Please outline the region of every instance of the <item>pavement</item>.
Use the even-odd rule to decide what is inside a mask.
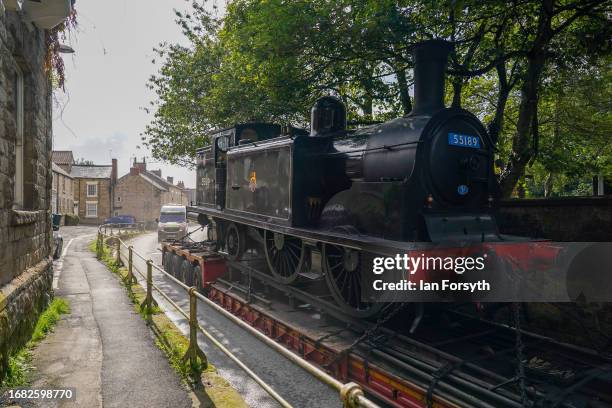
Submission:
[[[72,387],[76,389],[76,401],[31,401],[19,405],[26,407],[192,407],[192,401],[189,391],[183,386],[160,349],[156,347],[153,336],[143,320],[133,307],[118,279],[107,270],[87,247],[95,237],[96,227],[62,227],[61,232],[64,238],[64,256],[55,264],[55,294],[69,300],[71,312],[60,320],[55,329],[34,349],[32,362],[36,369],[31,388],[42,389]]]
[[[154,337],[131,303],[118,279],[101,264],[87,247],[95,237],[96,227],[62,227],[61,232],[64,239],[63,257],[55,262],[54,287],[57,295],[70,301],[71,313],[62,318],[52,333],[34,350],[33,364],[36,368],[32,388],[41,389],[72,387],[76,389],[76,402],[38,401],[19,402],[21,407],[191,407],[196,399],[181,383],[162,353],[154,344]],[[338,393],[322,383],[229,320],[199,300],[198,315],[200,323],[241,360],[294,407],[329,408],[342,406]],[[274,400],[239,367],[200,334],[199,344],[218,371],[242,396],[248,405],[255,408],[275,408],[280,405]],[[188,296],[182,288],[157,270],[153,269],[153,280],[166,294],[184,310],[189,308]],[[131,242],[137,252],[159,264],[161,259],[156,233],[149,233],[134,238]],[[154,292],[155,297],[160,306],[183,333],[188,334],[188,322],[166,301]],[[134,271],[146,272],[146,262],[134,256]],[[142,285],[145,280],[135,272]],[[202,238],[201,233],[194,235],[195,239]]]
[[[342,407],[338,392],[323,384],[314,377],[282,356],[265,344],[258,340],[215,310],[198,300],[198,315],[200,323],[241,360],[294,407],[315,408]],[[267,393],[221,352],[200,335],[199,344],[219,373],[224,378],[238,391],[250,406],[258,408],[271,408],[280,406]],[[154,283],[159,287],[176,303],[184,310],[189,310],[188,296],[181,287],[154,268],[152,272]],[[161,254],[155,233],[140,235],[130,241],[134,249],[145,257],[151,259],[161,267]],[[188,333],[188,322],[180,315],[160,296],[154,292],[154,297],[168,316],[184,333]],[[144,273],[146,269],[145,262],[134,256],[134,267]],[[193,235],[194,240],[204,239],[203,234],[199,232]],[[144,279],[136,273],[138,279],[144,286]]]

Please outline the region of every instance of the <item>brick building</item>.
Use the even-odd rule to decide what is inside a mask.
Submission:
[[[47,50],[45,29],[41,28],[41,21],[27,14],[33,2],[7,2],[0,0],[0,380],[6,372],[9,355],[23,345],[30,337],[37,317],[47,304],[52,294],[51,226],[50,211],[51,205],[52,87],[48,72],[44,68]]]
[[[173,184],[173,177],[162,178],[161,174],[161,170],[147,170],[144,158],[142,162],[134,161],[129,173],[119,178],[115,187],[114,215],[131,215],[135,217],[138,222],[152,223],[159,215],[161,206],[167,204],[171,204],[188,205],[188,200],[187,195],[182,188]]]
[[[52,188],[51,212],[55,214],[74,214],[74,208],[73,177],[67,172],[56,164],[52,162],[52,173],[53,177]]]
[[[99,224],[103,223],[105,219],[111,217],[114,191],[115,185],[117,181],[117,163],[116,159],[112,159],[112,165],[72,165],[70,174],[73,178],[74,182],[74,199],[75,213],[79,216],[81,224]]]

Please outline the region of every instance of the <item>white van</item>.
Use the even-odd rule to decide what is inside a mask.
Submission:
[[[186,207],[179,205],[164,205],[161,209],[158,221],[158,242],[165,240],[175,240],[184,237],[188,232],[188,226],[186,216]]]

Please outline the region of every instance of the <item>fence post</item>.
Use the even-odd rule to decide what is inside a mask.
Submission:
[[[117,236],[116,253],[116,265],[119,266],[122,264],[121,257],[121,243],[119,238]]]
[[[130,245],[128,248],[128,270],[126,278],[126,283],[127,285],[131,285],[137,283],[137,279],[136,281],[134,274],[133,276],[133,246]]]
[[[197,342],[197,332],[198,328],[197,311],[197,307],[196,288],[192,286],[189,290],[190,307],[189,320],[190,329],[189,346],[182,360],[185,362],[189,359],[192,372],[198,371],[198,357],[201,362],[201,368],[208,368],[208,363],[207,358],[203,351],[200,348]]]
[[[98,230],[96,245],[96,255],[98,259],[101,259],[102,257],[102,249],[103,251],[102,244],[103,246],[102,237],[102,233],[99,231]]]
[[[146,296],[144,300],[140,306],[141,311],[146,308],[147,321],[150,321],[152,310],[153,305],[157,306],[157,302],[153,299],[152,294],[152,260],[146,260],[147,266],[146,291]]]

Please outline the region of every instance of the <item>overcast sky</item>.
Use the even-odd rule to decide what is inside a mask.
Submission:
[[[147,79],[157,69],[151,62],[154,56],[153,48],[161,41],[182,42],[183,38],[175,21],[173,9],[186,10],[190,3],[183,0],[78,0],[75,5],[78,15],[78,29],[67,42],[74,48],[76,54],[64,55],[67,81],[65,94],[60,91],[55,91],[54,123],[54,150],[72,150],[76,158],[91,160],[96,164],[109,164],[111,157],[118,159],[120,176],[128,172],[131,158],[151,155],[144,147],[136,148],[141,144],[140,135],[151,118],[142,110],[154,97],[154,93],[145,87]],[[195,173],[186,169],[155,162],[150,158],[148,169],[162,168],[162,176],[174,176],[175,181],[183,180],[188,187],[195,187]]]

